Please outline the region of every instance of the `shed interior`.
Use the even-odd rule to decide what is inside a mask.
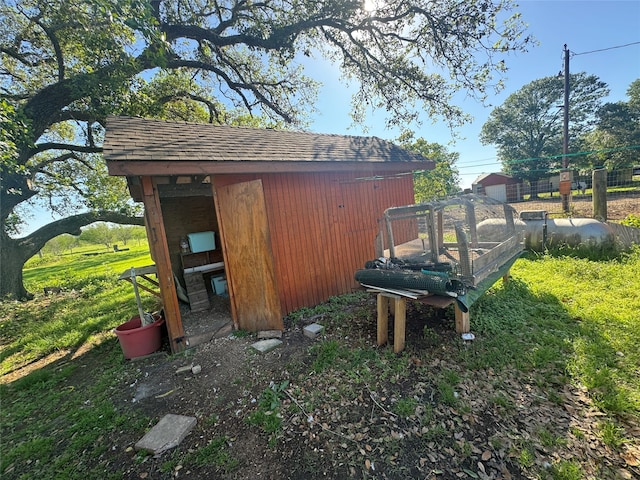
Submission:
[[[198,178],[173,176],[162,179],[157,183],[172,269],[177,279],[176,286],[185,336],[191,345],[209,340],[214,334],[227,326],[233,324],[228,295],[226,289],[226,274],[217,218],[209,176]],[[197,246],[191,244],[204,232],[212,232],[214,241],[212,245],[200,242]]]

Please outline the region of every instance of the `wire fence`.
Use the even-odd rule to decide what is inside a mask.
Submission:
[[[568,215],[563,211],[562,198],[559,192],[559,174],[539,181],[533,187],[533,193],[531,186],[525,182],[520,182],[513,178],[513,183],[506,183],[502,185],[481,185],[477,187],[476,192],[490,196],[499,200],[505,200],[518,211],[545,210],[549,217],[564,217]],[[607,220],[616,221],[624,220],[630,215],[640,216],[640,167],[636,167],[609,171],[607,175]],[[593,205],[592,174],[573,176],[571,193],[569,197],[569,216],[593,218]]]

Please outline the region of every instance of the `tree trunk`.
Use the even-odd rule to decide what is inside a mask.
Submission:
[[[20,247],[20,242],[5,236],[2,240],[2,246],[0,249],[0,263],[1,267],[0,282],[0,300],[8,296],[13,299],[24,300],[34,297],[28,293],[23,284],[23,268],[24,264],[28,258],[24,258],[23,251]]]
[[[0,232],[1,239],[0,258],[1,262],[0,283],[0,301],[6,297],[22,300],[29,299],[33,297],[26,289],[23,282],[23,269],[25,262],[39,251],[50,240],[64,233],[79,235],[81,227],[100,221],[122,224],[143,225],[145,220],[141,217],[135,217],[113,212],[101,211],[99,212],[89,212],[68,217],[51,223],[42,227],[28,236],[16,239],[8,237],[4,232]]]

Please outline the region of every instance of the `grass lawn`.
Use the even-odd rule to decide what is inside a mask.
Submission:
[[[457,336],[427,324],[420,331],[420,342],[409,341],[402,356],[373,346],[371,325],[375,323],[375,307],[369,295],[360,293],[336,297],[319,306],[292,313],[287,321],[294,326],[305,318],[322,316],[327,336],[310,347],[305,361],[285,365],[291,376],[256,384],[263,393],[246,405],[250,413],[242,425],[266,436],[264,450],[273,449],[268,456],[283,462],[293,447],[301,456],[286,467],[298,473],[305,459],[318,465],[318,472],[346,472],[362,478],[417,478],[406,472],[422,472],[420,478],[496,478],[478,470],[478,461],[488,468],[496,457],[519,471],[517,478],[572,480],[592,478],[631,478],[638,473],[640,402],[640,248],[611,261],[530,255],[516,261],[508,284],[497,283],[471,309],[471,324],[477,340],[465,346]],[[132,247],[130,251],[89,256],[70,255],[54,259],[34,259],[24,271],[27,289],[40,293],[44,286],[62,286],[60,296],[37,296],[33,302],[0,302],[1,477],[6,478],[118,478],[154,461],[141,454],[128,453],[129,466],[113,453],[115,438],[141,436],[151,423],[150,413],[115,404],[114,393],[120,384],[141,367],[123,360],[111,330],[136,312],[132,286],[116,278],[126,268],[152,263],[145,248]],[[234,419],[220,420],[226,407],[218,406],[199,423],[202,436],[214,439],[174,450],[156,478],[172,478],[178,472],[207,472],[203,478],[245,478],[230,445],[240,443],[237,430],[224,430]],[[531,418],[544,417],[547,408],[573,409],[568,390],[579,397],[590,416],[561,434],[554,428],[554,418],[527,431]],[[301,427],[291,419],[316,410],[326,413],[322,448],[304,450],[307,442],[290,436]],[[458,437],[471,419],[484,414],[492,409],[504,431],[494,434],[477,453],[473,437]],[[581,444],[596,445],[624,467],[602,466],[597,459],[576,453]],[[421,471],[430,462],[429,452],[458,458],[460,463]],[[387,464],[375,471],[368,460],[352,465],[349,460],[375,451]],[[336,425],[358,425],[356,437],[335,427],[326,411],[339,416]],[[387,428],[391,422],[394,429],[374,438],[375,425]],[[143,294],[147,310],[156,308],[154,297]],[[535,461],[542,451],[550,458],[549,466]],[[364,428],[372,441],[356,443]],[[229,412],[239,411],[239,398],[228,405]],[[373,401],[366,413],[357,409]],[[86,372],[87,382],[77,382]],[[589,421],[596,427],[585,431]]]

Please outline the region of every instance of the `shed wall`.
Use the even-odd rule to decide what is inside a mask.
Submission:
[[[287,174],[237,175],[216,175],[213,179],[214,187],[261,178],[263,185],[277,279],[283,315],[304,306],[312,306],[326,300],[331,296],[349,292],[359,286],[354,279],[354,271],[363,267],[365,261],[374,258],[374,240],[380,228],[378,221],[387,207],[412,204],[414,200],[412,175],[373,180],[359,179],[354,175],[323,173],[292,173]]]

